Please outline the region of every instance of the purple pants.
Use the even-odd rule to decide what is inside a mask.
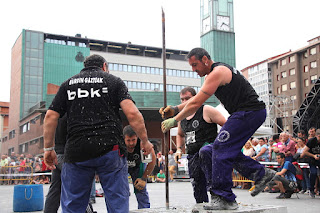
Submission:
[[[221,129],[213,144],[206,145],[200,149],[200,154],[203,170],[206,176],[209,191],[215,194],[223,197],[228,201],[234,201],[236,197],[232,190],[233,183],[232,180],[232,172],[234,167],[242,176],[255,181],[259,180],[265,175],[264,166],[249,157],[245,156],[241,151],[242,148],[247,141],[263,123],[266,117],[266,109],[257,111],[241,111],[233,113]]]

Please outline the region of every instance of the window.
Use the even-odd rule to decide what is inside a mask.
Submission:
[[[305,87],[309,86],[309,80],[307,79],[304,80],[304,85]]]
[[[311,83],[315,83],[318,79],[317,75],[314,75],[310,77]]]
[[[11,139],[15,137],[15,130],[13,130],[9,132],[9,139]]]
[[[281,93],[280,88],[281,87],[277,87],[277,93],[280,94]]]
[[[293,110],[291,111],[292,115],[295,115],[297,112],[297,110]]]
[[[28,152],[28,143],[23,144],[19,145],[19,153],[23,153]]]
[[[128,70],[128,66],[127,65],[123,65],[122,67],[123,71],[127,72]]]
[[[287,77],[286,72],[287,71],[283,71],[282,73],[281,71],[281,78],[286,78]]]
[[[6,135],[2,140],[2,142],[6,142],[8,139],[8,137]]]
[[[282,86],[281,84],[281,91],[287,91],[287,84],[283,84]]]
[[[289,63],[291,63],[295,61],[295,56],[290,56],[289,59]]]
[[[308,72],[309,70],[309,69],[308,65],[305,65],[304,68],[304,72]]]
[[[119,64],[118,71],[123,71],[123,65],[121,64]]]
[[[277,75],[277,81],[281,80],[280,79],[280,75]]]
[[[281,66],[287,65],[286,64],[286,59],[282,59],[284,60],[281,60]]]
[[[22,134],[30,130],[30,123],[28,122],[26,123],[21,126],[20,127],[20,134]]]
[[[295,75],[295,69],[291,69],[290,68],[289,73],[290,76]]]
[[[13,151],[14,153],[14,147],[10,148],[8,150],[8,154],[10,157]]]
[[[314,61],[310,63],[310,67],[312,68],[316,68],[317,67],[317,63],[318,62]]]
[[[290,97],[291,100],[296,100],[296,95],[293,95],[291,96]]]
[[[315,55],[316,53],[316,47],[312,48],[310,50],[310,55]]]
[[[308,52],[307,51],[305,52],[304,53],[303,55],[305,59],[306,58],[308,57]]]
[[[296,87],[296,82],[290,82],[290,89],[295,89]]]

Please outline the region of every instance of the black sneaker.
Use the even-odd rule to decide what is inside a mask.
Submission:
[[[280,195],[275,198],[278,199],[285,199],[286,197],[285,198],[285,193],[280,193]]]
[[[285,194],[285,198],[291,198],[291,197],[294,192],[295,191],[287,190]]]
[[[251,196],[253,196],[253,197],[257,195],[262,191],[264,190],[268,183],[272,180],[275,175],[276,172],[275,171],[268,168],[265,168],[265,174],[261,180],[256,182],[255,184],[255,188],[251,191]]]
[[[315,198],[315,192],[311,190],[310,189],[310,194],[309,194],[311,198]]]

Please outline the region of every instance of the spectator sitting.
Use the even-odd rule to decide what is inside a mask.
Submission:
[[[249,139],[244,146],[242,151],[244,155],[251,157],[253,157],[255,154],[254,148],[253,147]]]
[[[296,183],[296,179],[295,174],[296,176],[296,170],[292,163],[290,161],[286,161],[285,158],[285,154],[283,153],[278,153],[276,158],[281,167],[279,173],[278,171],[272,180],[269,184],[269,188],[272,188],[275,184],[280,190],[281,194],[275,198],[280,199],[291,198],[291,196],[294,192],[295,189],[297,185]]]
[[[157,174],[156,181],[158,182],[162,182],[163,184],[166,180],[166,178],[165,174],[164,174],[162,169],[160,169],[159,173]]]
[[[260,148],[256,150],[257,155],[254,157],[252,158],[259,161],[269,162],[269,153],[268,155],[269,151],[268,146],[264,138],[259,138],[259,140]]]

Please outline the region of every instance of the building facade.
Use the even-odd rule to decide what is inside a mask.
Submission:
[[[299,109],[302,103],[319,77],[320,73],[319,62],[320,64],[320,36],[310,40],[308,45],[299,49],[280,56],[268,62],[268,66],[272,73],[273,96],[280,97],[281,101],[277,102],[277,107],[283,110],[275,112],[275,119],[277,120],[278,128],[292,132],[293,128],[292,125],[293,121],[293,117]]]
[[[29,153],[33,155],[41,154],[43,150],[43,120],[47,109],[63,81],[76,74],[82,69],[84,58],[95,53],[101,55],[108,61],[110,73],[123,79],[146,121],[149,137],[155,144],[158,150],[162,149],[163,134],[160,129],[161,118],[158,112],[159,107],[163,106],[163,91],[162,48],[115,42],[84,38],[79,34],[72,36],[60,35],[28,30],[23,30],[17,39],[12,49],[11,83],[10,94],[10,112],[8,128],[2,136],[2,148],[1,153]],[[191,86],[198,91],[201,85],[201,79],[191,69],[185,58],[187,51],[166,49],[167,105],[176,105],[180,103],[179,96],[179,91],[186,86]],[[211,98],[207,103],[214,106],[218,104],[217,99]],[[123,125],[127,123],[123,115]]]

